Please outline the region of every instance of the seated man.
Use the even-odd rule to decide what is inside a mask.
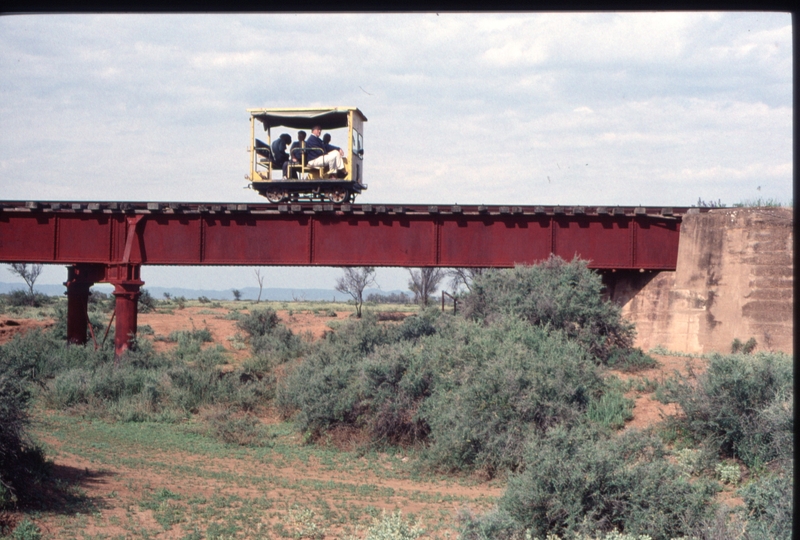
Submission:
[[[282,169],[284,165],[289,159],[289,157],[286,151],[287,146],[292,142],[291,136],[285,133],[280,135],[280,137],[273,141],[271,146],[273,159],[272,164],[275,169]]]
[[[323,168],[327,167],[329,170],[329,178],[343,177],[346,173],[343,160],[344,152],[340,149],[332,147],[324,142],[320,139],[321,129],[320,125],[312,127],[312,134],[307,141],[307,145],[310,149],[307,156],[307,165],[314,167]]]
[[[289,159],[283,164],[284,178],[289,177],[288,168],[290,164],[300,164],[303,162],[302,155],[307,152],[306,145],[306,131],[300,130],[297,135],[298,141],[291,144],[289,155]],[[297,171],[293,169],[291,172],[291,178],[297,178]],[[307,162],[307,156],[306,158],[306,164]]]

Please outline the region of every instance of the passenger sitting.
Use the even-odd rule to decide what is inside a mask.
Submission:
[[[293,178],[297,178],[297,172],[293,167],[290,172],[292,173],[288,174],[289,164],[303,164],[302,154],[306,152],[306,131],[300,130],[297,135],[298,141],[291,144],[289,154],[290,158],[283,166],[284,178],[290,177]]]
[[[281,169],[285,166],[283,165],[290,159],[286,151],[287,146],[292,142],[291,136],[285,133],[280,135],[280,137],[273,141],[271,146],[273,159],[272,164],[275,169]],[[284,172],[284,177],[286,176]]]
[[[329,178],[343,177],[346,173],[343,160],[344,152],[338,148],[332,147],[324,142],[320,139],[321,129],[320,125],[312,127],[312,134],[309,138],[307,144],[310,150],[307,155],[307,164],[312,167],[325,168],[329,169]]]

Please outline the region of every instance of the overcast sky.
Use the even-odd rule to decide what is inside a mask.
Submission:
[[[792,27],[789,13],[690,13],[167,15],[45,15],[0,17],[0,199],[22,200],[265,202],[247,188],[249,120],[247,107],[357,106],[366,114],[364,178],[369,187],[358,203],[629,205],[690,206],[700,199],[731,204],[758,198],[792,202]],[[257,285],[251,269],[144,267],[142,277],[149,285],[223,289]],[[339,269],[269,269],[266,286],[333,288]],[[406,271],[380,270],[378,283],[386,290],[406,288]],[[51,267],[39,280],[57,284],[66,278],[64,267]],[[4,270],[0,282],[15,280]]]

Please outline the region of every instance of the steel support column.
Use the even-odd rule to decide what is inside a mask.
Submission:
[[[137,305],[140,294],[140,287],[144,283],[140,281],[114,282],[115,289],[113,293],[116,299],[115,310],[115,357],[119,358],[124,352],[130,348],[136,336],[138,313]]]
[[[80,264],[67,267],[68,271],[68,279],[64,284],[67,290],[68,303],[67,308],[67,342],[74,344],[83,344],[87,343],[88,315],[88,300],[91,286],[103,278],[105,268],[100,265],[91,265]]]

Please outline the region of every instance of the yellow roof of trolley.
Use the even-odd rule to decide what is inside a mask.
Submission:
[[[313,108],[270,108],[246,109],[252,116],[263,124],[265,130],[272,127],[283,126],[294,129],[310,129],[317,125],[326,130],[348,127],[349,114],[357,114],[365,123],[367,119],[357,107],[315,107]]]

